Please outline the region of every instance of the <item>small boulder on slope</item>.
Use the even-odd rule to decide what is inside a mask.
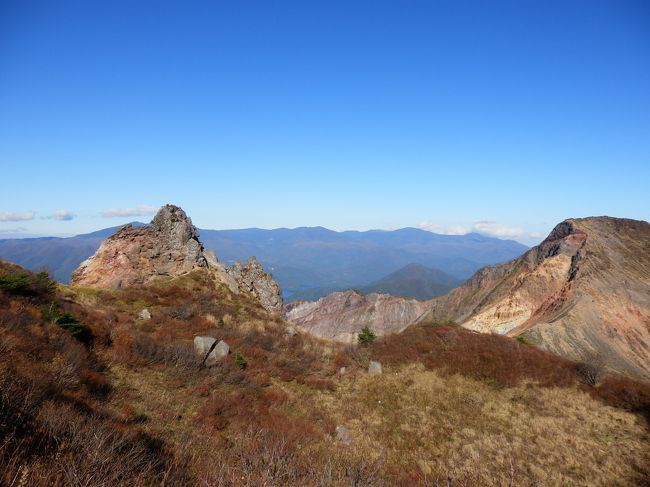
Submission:
[[[205,365],[210,366],[214,365],[229,354],[229,346],[226,342],[222,340],[215,344],[218,341],[212,337],[198,336],[194,338],[194,345],[196,353],[201,359],[205,358]],[[206,356],[212,347],[212,350],[206,358]]]
[[[371,375],[381,375],[383,372],[382,367],[380,363],[376,361],[370,361],[368,368],[368,373]]]

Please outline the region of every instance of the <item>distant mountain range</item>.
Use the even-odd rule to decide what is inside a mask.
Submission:
[[[230,264],[236,261],[244,261],[254,255],[280,284],[287,300],[311,293],[312,300],[334,290],[382,284],[376,282],[410,264],[417,263],[440,271],[458,280],[466,279],[482,266],[497,264],[517,257],[527,250],[526,246],[514,241],[488,237],[474,233],[463,235],[441,235],[414,228],[407,228],[391,231],[378,230],[337,232],[320,227],[303,227],[294,229],[200,230],[200,237],[206,248],[213,251],[221,261]],[[46,269],[60,282],[69,283],[71,273],[83,261],[94,253],[104,239],[114,233],[120,227],[112,227],[95,232],[67,238],[50,237],[0,240],[0,258],[17,263],[32,270]],[[449,281],[444,276],[442,284]]]

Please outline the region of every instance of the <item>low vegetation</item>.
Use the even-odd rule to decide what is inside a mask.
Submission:
[[[475,334],[449,323],[433,323],[409,328],[401,334],[367,340],[363,346],[343,346],[288,332],[281,318],[270,316],[252,300],[235,295],[198,272],[145,288],[110,291],[56,287],[40,277],[3,263],[0,267],[0,463],[0,485],[108,485],[305,486],[454,485],[642,485],[650,480],[650,387],[630,379],[602,372],[595,384],[585,380],[582,366],[507,337]],[[193,351],[192,340],[197,334],[225,340],[234,352],[213,367],[205,368]],[[369,360],[381,361],[385,373],[373,376],[366,374]],[[337,426],[344,426],[350,433],[350,442],[337,441]],[[81,339],[75,328],[84,325],[92,339]],[[143,307],[151,311],[151,319],[138,318]]]
[[[367,344],[371,343],[375,340],[376,336],[372,330],[371,330],[367,325],[363,327],[361,331],[358,335],[358,342],[361,344]]]

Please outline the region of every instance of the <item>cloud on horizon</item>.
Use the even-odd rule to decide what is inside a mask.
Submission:
[[[0,229],[0,234],[20,234],[28,232],[28,229],[24,227],[19,227],[15,228],[5,229]]]
[[[423,221],[419,224],[419,228],[436,233],[447,235],[464,235],[470,233],[475,233],[503,239],[515,239],[534,240],[543,238],[544,235],[538,232],[529,232],[520,227],[503,225],[495,221],[485,220],[477,221],[470,225],[450,225],[446,226],[430,223],[427,221]]]
[[[35,216],[34,212],[28,211],[30,212],[0,212],[0,222],[9,222],[26,221],[33,220]]]
[[[101,216],[105,218],[120,217],[147,216],[154,214],[157,208],[147,205],[138,205],[140,206],[129,208],[115,208],[106,210],[101,212]]]
[[[73,220],[76,216],[75,214],[69,211],[61,209],[62,210],[57,210],[52,213],[52,214],[45,217],[41,217],[44,219],[52,219],[60,221],[69,221]]]

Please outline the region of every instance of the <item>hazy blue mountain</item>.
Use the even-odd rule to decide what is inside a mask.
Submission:
[[[321,227],[302,227],[293,229],[200,230],[200,237],[207,249],[213,250],[220,260],[228,264],[236,260],[243,261],[254,254],[279,282],[288,298],[293,293],[319,289],[322,296],[329,290],[347,288],[376,281],[411,263],[417,263],[440,270],[456,278],[464,279],[470,276],[480,267],[510,260],[522,254],[528,248],[517,242],[492,238],[477,234],[459,236],[441,235],[414,228],[408,228],[392,231],[375,230],[362,232],[356,231],[335,232]],[[48,269],[56,279],[62,282],[69,282],[71,272],[98,248],[102,240],[114,232],[117,226],[88,234],[65,238],[0,239],[0,257],[35,270]]]
[[[430,268],[418,263],[411,263],[394,272],[383,278],[364,286],[358,287],[357,290],[365,294],[376,292],[381,293],[387,293],[396,296],[410,297],[422,300],[427,300],[437,296],[444,295],[452,289],[460,285],[465,281],[437,269]]]
[[[376,293],[386,293],[396,296],[415,298],[421,300],[427,300],[433,297],[444,295],[452,289],[462,284],[465,280],[451,275],[437,269],[433,269],[417,263],[411,263],[384,277],[371,283],[341,288],[329,286],[296,290],[287,297],[287,301],[301,300],[308,301],[313,301],[332,292],[354,289],[365,294]]]
[[[356,231],[336,232],[321,227],[303,228],[263,230],[257,229],[235,230],[201,230],[201,238],[207,247],[214,250],[220,259],[228,263],[255,255],[280,283],[288,299],[294,292],[299,297],[316,298],[337,289],[348,288],[373,282],[409,264],[416,262],[426,266],[438,269],[460,279],[468,278],[480,267],[506,261],[521,255],[528,248],[520,243],[492,238],[477,234],[458,236],[434,234],[420,229],[408,228],[392,231],[375,230],[363,232]]]

